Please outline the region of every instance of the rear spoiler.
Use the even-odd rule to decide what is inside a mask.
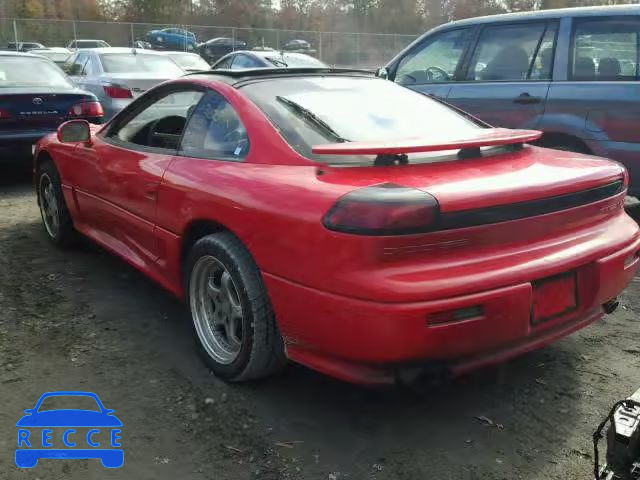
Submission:
[[[475,149],[483,147],[520,144],[537,140],[542,136],[542,132],[534,130],[520,130],[500,128],[489,128],[485,129],[479,129],[477,134],[461,139],[439,142],[422,138],[413,138],[360,142],[347,142],[312,146],[312,153],[322,155],[400,155],[414,153],[466,149]]]

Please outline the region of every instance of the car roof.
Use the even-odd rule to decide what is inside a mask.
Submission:
[[[157,53],[162,53],[169,56],[174,55],[185,55],[199,57],[201,56],[196,53],[183,51],[162,51],[164,52],[159,52]]]
[[[638,15],[640,12],[640,5],[614,5],[608,6],[580,7],[556,9],[511,13],[485,16],[472,18],[451,22],[434,29],[437,30],[458,26],[470,25],[499,22],[507,22],[525,20],[546,19],[568,17],[607,16],[624,15]]]
[[[223,82],[237,88],[250,81],[269,79],[296,78],[302,78],[314,76],[327,77],[349,77],[370,78],[375,79],[374,72],[368,70],[325,67],[299,67],[294,68],[264,68],[242,69],[231,70],[227,69],[223,69],[200,72],[184,75],[181,79],[213,80]]]
[[[251,54],[263,58],[269,57],[275,55],[273,54],[280,55],[291,57],[302,57],[309,58],[307,57],[316,58],[309,55],[299,52],[292,52],[280,50],[274,50],[263,51],[261,50],[256,51],[252,50],[237,50],[231,53],[240,53]]]
[[[164,52],[157,51],[146,49],[137,49],[129,47],[102,47],[98,48],[89,49],[88,51],[93,52],[100,54],[113,53],[126,53],[131,54],[135,52],[137,54],[145,54],[163,56],[167,54]]]
[[[36,58],[40,59],[45,58],[40,55],[32,54],[27,52],[9,51],[0,51],[0,56],[10,56],[27,57]]]
[[[47,47],[43,48],[39,48],[30,50],[30,52],[41,52],[46,51],[62,53],[72,53],[70,52],[72,51],[67,48],[63,47]]]

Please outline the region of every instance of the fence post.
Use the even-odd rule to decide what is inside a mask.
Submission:
[[[17,51],[19,50],[18,41],[17,24],[15,18],[13,21],[14,38],[15,46],[15,50]]]
[[[235,51],[235,42],[236,36],[235,27],[233,27],[231,28],[232,40],[232,51]]]
[[[279,30],[276,30],[276,50],[280,50],[280,45]]]
[[[356,67],[359,67],[360,65],[360,34],[356,34]]]
[[[318,56],[319,60],[324,61],[323,58],[322,39],[322,32],[318,32],[319,39],[318,42]]]
[[[131,46],[132,48],[135,47],[135,41],[134,32],[133,23],[130,23],[130,28],[131,42]]]
[[[76,44],[76,51],[77,49],[77,35],[76,24],[75,19],[73,22],[72,20],[73,34],[74,41],[76,41],[75,46]]]

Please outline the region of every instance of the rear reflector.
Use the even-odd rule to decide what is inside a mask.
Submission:
[[[395,235],[419,233],[430,231],[439,214],[439,207],[436,199],[432,195],[415,189],[392,184],[384,184],[356,190],[342,197],[326,215],[324,219],[324,225],[329,229],[335,231],[365,235]]]
[[[478,319],[484,316],[484,311],[482,306],[474,306],[465,308],[435,313],[429,315],[428,317],[427,324],[431,326],[466,321],[464,320]]]
[[[102,106],[99,102],[83,102],[77,104],[73,106],[69,112],[69,117],[79,117],[83,118],[90,117],[100,117],[104,116],[104,112]]]
[[[134,97],[130,89],[124,87],[111,85],[112,86],[103,86],[105,92],[110,98],[119,99],[129,99]]]

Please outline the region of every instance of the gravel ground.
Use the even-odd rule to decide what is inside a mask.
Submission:
[[[640,387],[640,348],[637,342],[640,281],[633,283],[623,297],[621,309],[601,322],[550,347],[495,369],[485,370],[422,394],[399,389],[371,391],[335,381],[293,364],[280,376],[250,385],[226,385],[209,374],[195,354],[189,323],[182,305],[150,281],[114,257],[88,244],[71,251],[58,251],[45,240],[29,178],[5,178],[0,187],[0,461],[1,479],[216,479],[441,479],[589,479],[592,466],[590,435],[611,404]],[[98,460],[41,460],[35,469],[18,470],[13,458],[17,442],[16,420],[47,390],[83,390],[96,392],[123,422],[124,467],[114,470],[104,469]],[[479,416],[493,421],[489,427]]]

